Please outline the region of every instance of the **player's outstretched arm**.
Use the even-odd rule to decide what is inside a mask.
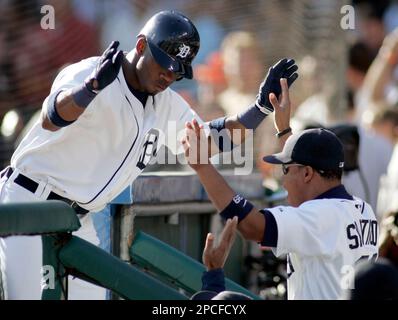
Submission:
[[[209,127],[219,132],[225,128],[233,144],[234,145],[228,145],[226,150],[224,150],[225,146],[220,146],[216,137],[213,137],[218,148],[212,148],[211,156],[220,151],[229,151],[235,145],[241,144],[252,131],[256,129],[265,118],[275,110],[269,98],[272,92],[277,97],[281,96],[282,90],[280,83],[280,78],[285,78],[289,88],[298,77],[298,68],[293,59],[286,59],[286,58],[279,61],[267,71],[268,73],[260,86],[256,100],[248,109],[241,113],[233,116],[216,119],[209,122]]]
[[[85,109],[96,96],[99,92],[115,80],[122,64],[123,54],[122,50],[117,50],[119,43],[118,41],[113,41],[100,58],[96,67],[92,74],[80,85],[72,89],[60,92],[57,96],[54,102],[49,104],[47,108],[42,110],[41,121],[43,129],[54,131],[71,124],[78,119]]]
[[[56,98],[53,108],[53,110],[43,109],[41,113],[42,128],[51,131],[55,131],[72,123],[79,118],[80,115],[84,112],[85,108],[79,106],[76,103],[73,96],[72,90],[68,90],[60,93]]]
[[[225,180],[210,162],[208,158],[207,147],[207,140],[204,132],[203,125],[199,125],[195,119],[191,123],[186,123],[186,135],[182,141],[185,151],[185,156],[189,164],[196,172],[210,199],[216,208],[225,219],[229,219],[238,216],[238,229],[246,239],[253,240],[260,242],[263,238],[265,227],[265,217],[245,199],[236,194],[233,189],[229,186]]]

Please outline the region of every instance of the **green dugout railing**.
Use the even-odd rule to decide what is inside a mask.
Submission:
[[[51,266],[54,271],[53,287],[46,282],[46,287],[42,292],[42,299],[66,299],[65,292],[67,275],[72,275],[111,290],[124,299],[145,300],[175,300],[188,299],[188,297],[180,292],[179,288],[184,290],[190,294],[200,290],[201,276],[204,269],[203,265],[155,238],[143,233],[137,234],[130,249],[130,253],[134,261],[139,267],[147,269],[151,274],[144,272],[138,268],[125,262],[84,240],[72,235],[72,232],[79,229],[80,223],[73,209],[63,202],[53,201],[31,203],[7,204],[0,204],[0,237],[20,235],[42,235],[43,251],[43,266]],[[227,289],[242,292],[256,298],[253,294],[230,280],[226,280]]]
[[[124,299],[141,300],[162,300],[166,299],[175,300],[180,300],[187,299],[187,297],[156,279],[106,252],[92,244],[77,237],[73,236],[57,251],[55,242],[49,244],[55,249],[47,250],[47,257],[49,252],[58,252],[59,261],[62,269],[58,268],[57,270],[62,280],[62,274],[66,270],[68,274],[111,290]],[[43,299],[59,299],[61,292],[48,289],[43,290]],[[53,238],[48,241],[55,241]]]
[[[24,203],[18,203],[0,204],[0,236],[4,237],[12,235],[35,235],[77,231],[81,227],[79,220],[72,208],[63,202],[57,201],[48,201],[44,202]]]
[[[66,275],[72,275],[109,289],[126,299],[157,300],[167,299],[176,300],[187,299],[187,297],[138,269],[109,254],[101,249],[80,238],[71,235],[71,232],[78,230],[80,223],[73,209],[63,202],[54,201],[14,204],[0,204],[0,237],[19,235],[42,235],[43,251],[43,266],[52,267],[55,277],[53,285],[42,291],[42,299],[65,299]]]
[[[135,237],[129,251],[131,257],[134,262],[156,274],[166,281],[168,281],[192,294],[200,290],[202,285],[201,281],[201,277],[205,269],[204,265],[163,242],[143,232],[138,232]],[[241,292],[255,299],[261,299],[245,288],[226,278],[226,289],[232,291]]]

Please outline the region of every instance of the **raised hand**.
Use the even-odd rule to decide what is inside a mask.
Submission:
[[[205,134],[204,127],[198,123],[196,119],[193,119],[191,122],[187,122],[185,126],[185,137],[181,141],[183,145],[185,153],[185,157],[189,165],[196,171],[202,165],[211,163],[209,161],[208,144],[209,142]]]
[[[96,68],[91,75],[87,78],[85,82],[88,89],[93,92],[97,93],[104,88],[114,81],[118,74],[122,63],[123,57],[123,52],[117,49],[119,45],[119,41],[113,41],[110,45],[104,52],[99,61]]]
[[[291,106],[289,92],[288,83],[287,79],[283,78],[280,81],[281,89],[282,91],[278,99],[274,93],[269,93],[269,99],[272,105],[275,110],[274,122],[276,130],[280,132],[290,127],[290,120]]]
[[[236,235],[236,231],[238,223],[238,218],[234,217],[233,219],[228,219],[225,225],[221,235],[220,240],[217,246],[214,245],[215,237],[210,233],[207,235],[206,242],[202,257],[203,262],[206,267],[208,271],[215,269],[223,268],[230,251],[235,239]]]
[[[257,107],[264,113],[266,114],[270,113],[274,111],[272,104],[269,99],[270,93],[274,93],[278,98],[282,92],[280,84],[280,78],[286,78],[288,87],[298,78],[298,74],[296,72],[298,68],[293,59],[288,59],[284,58],[276,63],[273,67],[270,68],[267,75],[262,83],[261,83],[257,97],[256,102]]]

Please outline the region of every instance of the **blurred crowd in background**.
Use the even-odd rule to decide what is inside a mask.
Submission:
[[[398,267],[398,228],[397,224],[398,194],[398,1],[388,0],[373,1],[311,0],[164,0],[160,1],[150,0],[0,0],[0,160],[2,169],[7,165],[16,146],[29,128],[29,121],[35,121],[43,101],[48,94],[54,77],[65,66],[87,57],[100,55],[112,40],[120,40],[122,50],[130,51],[135,47],[136,36],[148,18],[158,11],[172,8],[182,12],[195,22],[201,37],[201,48],[194,62],[194,81],[180,81],[173,86],[205,121],[225,115],[237,114],[255,100],[259,85],[272,64],[284,57],[293,57],[299,65],[299,79],[291,88],[293,111],[292,127],[294,131],[312,127],[324,127],[332,129],[344,142],[346,157],[344,181],[349,192],[366,200],[372,205],[381,224],[381,255],[390,258]],[[275,151],[278,147],[272,117],[268,117],[255,133],[253,146],[255,170],[263,175],[265,181],[280,176],[260,160],[264,154]],[[42,30],[40,22],[43,16],[39,8],[47,4],[55,8],[55,29]],[[340,10],[347,3],[355,8],[355,29],[343,31],[340,22],[344,15]]]

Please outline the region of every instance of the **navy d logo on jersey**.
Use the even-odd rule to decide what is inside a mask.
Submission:
[[[142,146],[142,150],[137,163],[137,167],[142,170],[145,169],[148,164],[153,156],[156,156],[157,152],[158,138],[159,134],[158,130],[154,129],[150,129],[147,133],[144,139],[144,142]]]
[[[180,58],[184,59],[189,55],[190,51],[190,47],[184,44],[182,44],[179,48],[179,53],[175,56],[178,57],[182,57]]]

